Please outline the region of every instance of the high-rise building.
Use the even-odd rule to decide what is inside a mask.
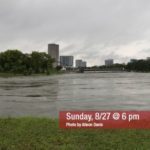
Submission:
[[[58,66],[59,62],[59,45],[57,44],[48,44],[48,53],[53,59],[54,57],[55,62],[53,63],[53,67],[54,67]]]
[[[107,59],[106,61],[105,59],[105,64],[106,66],[110,66],[113,65],[114,61],[113,59]]]
[[[60,56],[60,65],[62,65],[64,67],[73,67],[73,56]]]
[[[86,67],[86,61],[81,61],[83,60],[79,59],[77,60],[76,61],[76,66],[77,68],[82,67]]]

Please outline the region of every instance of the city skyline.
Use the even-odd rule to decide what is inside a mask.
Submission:
[[[109,0],[92,0],[88,1],[70,0],[38,0],[34,1],[24,0],[15,0],[11,1],[7,0],[1,0],[0,5],[0,15],[1,19],[0,28],[1,35],[0,36],[1,43],[0,44],[0,52],[9,49],[18,49],[28,53],[35,50],[38,50],[47,52],[47,43],[59,43],[61,51],[60,50],[60,55],[73,55],[77,59],[82,59],[87,61],[89,66],[104,64],[104,60],[111,58],[120,63],[125,63],[134,58],[138,59],[143,58],[143,59],[150,56],[150,23],[149,19],[150,9],[150,1],[146,0],[132,0],[134,1],[124,0],[121,1],[117,0],[113,1]]]

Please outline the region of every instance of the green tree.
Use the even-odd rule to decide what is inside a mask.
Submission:
[[[21,51],[17,50],[8,50],[4,52],[1,52],[0,55],[0,72],[4,72],[19,73],[26,75],[28,75],[32,73],[46,73],[52,70],[52,65],[54,61],[49,55],[43,52],[40,52],[34,51],[30,54],[23,54]]]

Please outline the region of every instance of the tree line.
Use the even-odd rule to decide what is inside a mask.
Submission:
[[[100,66],[95,66],[89,68],[104,70],[118,70],[127,71],[131,72],[129,71],[142,72],[150,72],[150,59],[142,59],[136,60],[138,59],[134,59],[132,60],[126,64],[121,64],[117,63],[109,66],[104,65]]]
[[[134,60],[130,61],[126,66],[126,69],[129,71],[144,72],[150,72],[150,60],[148,59],[142,59],[138,60]]]
[[[0,73],[9,73],[20,74],[29,75],[34,74],[45,73],[50,74],[50,72],[54,69],[53,67],[54,59],[51,58],[50,55],[49,55],[44,52],[40,52],[34,51],[31,53],[22,53],[21,51],[17,50],[8,50],[4,52],[1,52],[0,55]],[[150,59],[142,59],[138,60],[133,60],[129,62],[126,64],[114,64],[110,66],[94,66],[91,68],[108,69],[113,69],[113,70],[117,69],[129,71],[146,72],[150,72]],[[59,66],[55,69],[59,70],[62,68]]]
[[[49,74],[52,69],[53,69],[53,65],[54,59],[52,59],[49,55],[44,52],[40,52],[34,51],[30,54],[26,53],[22,53],[21,51],[17,50],[8,50],[4,52],[1,52],[0,55],[0,72],[3,73],[10,73],[19,74],[30,75],[34,73],[36,74],[41,73],[45,73]]]

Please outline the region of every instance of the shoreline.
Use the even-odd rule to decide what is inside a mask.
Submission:
[[[47,76],[57,75],[64,74],[64,72],[53,72],[49,74],[43,73],[36,74],[26,75],[21,74],[7,73],[0,73],[0,78],[7,78],[20,77],[34,77]]]
[[[85,71],[84,73],[74,72],[69,71],[71,72],[67,72],[61,71],[63,72],[53,72],[49,74],[43,73],[36,74],[26,75],[20,74],[6,73],[0,73],[0,78],[6,78],[21,77],[34,77],[49,76],[57,75],[66,74],[82,74],[91,73],[89,74],[96,73],[104,73],[102,74],[109,73],[138,73],[136,74],[141,73],[146,73],[146,74],[150,73],[150,72],[141,72],[129,71],[131,72],[125,71]]]

